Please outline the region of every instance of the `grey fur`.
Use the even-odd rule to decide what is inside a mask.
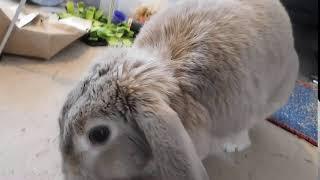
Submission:
[[[103,58],[93,66],[86,77],[69,95],[63,108],[59,119],[60,129],[60,144],[63,160],[63,169],[67,180],[85,179],[92,180],[127,179],[148,177],[145,179],[174,180],[209,180],[201,161],[219,149],[218,140],[229,138],[249,129],[259,120],[263,120],[285,104],[294,86],[298,71],[298,58],[295,52],[290,21],[284,9],[278,0],[212,0],[210,1],[189,1],[162,11],[157,14],[143,27],[132,48],[120,48],[110,49]],[[110,126],[112,136],[106,144],[97,147],[88,143],[87,132],[98,123]]]

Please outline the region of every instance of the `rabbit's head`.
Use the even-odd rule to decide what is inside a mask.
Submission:
[[[126,49],[112,49],[105,58],[105,62],[95,64],[87,77],[76,86],[69,95],[61,112],[59,120],[60,128],[60,146],[63,162],[63,170],[66,180],[107,180],[130,179],[148,177],[147,179],[194,180],[202,180],[207,179],[206,171],[196,153],[190,138],[183,126],[177,114],[169,105],[169,96],[173,96],[177,91],[177,85],[169,68],[159,63],[152,55]]]

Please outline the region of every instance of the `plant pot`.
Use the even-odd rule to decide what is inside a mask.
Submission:
[[[102,46],[107,46],[108,44],[108,42],[104,39],[99,38],[98,41],[95,41],[89,40],[89,33],[85,34],[82,38],[81,36],[81,41],[88,45],[93,47]]]

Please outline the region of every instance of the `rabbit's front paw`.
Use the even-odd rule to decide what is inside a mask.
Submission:
[[[229,139],[231,140],[227,142],[223,145],[224,152],[230,153],[243,151],[244,150],[250,146],[251,144],[250,137],[249,139],[248,131],[244,131],[240,133]]]

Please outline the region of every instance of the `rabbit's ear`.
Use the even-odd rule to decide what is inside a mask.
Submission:
[[[137,124],[144,134],[152,152],[153,159],[154,161],[161,180],[210,180],[203,165],[197,154],[193,144],[190,138],[176,112],[171,109],[167,104],[163,102],[151,107],[142,107],[141,111],[139,112],[136,120]]]

